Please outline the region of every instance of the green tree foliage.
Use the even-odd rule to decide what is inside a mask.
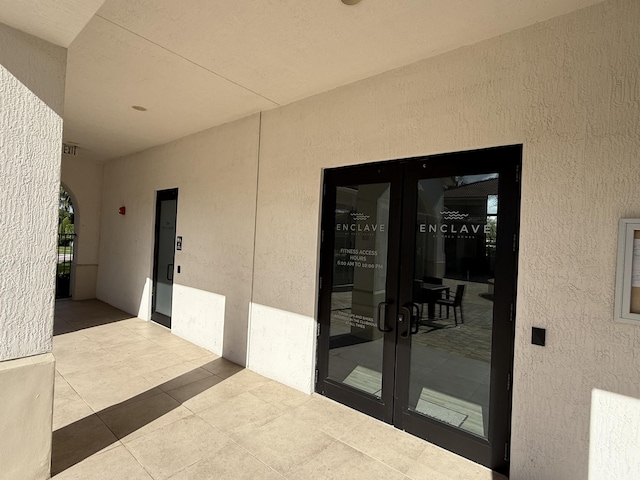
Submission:
[[[71,200],[68,194],[61,185],[60,187],[59,214],[59,233],[68,234],[74,234],[74,212]]]

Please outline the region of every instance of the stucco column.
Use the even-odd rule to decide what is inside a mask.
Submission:
[[[54,359],[51,353],[55,289],[56,233],[62,135],[62,117],[67,50],[0,24],[0,229],[1,233],[0,264],[0,424],[0,476],[4,479],[28,480],[49,478],[51,447],[54,370]]]

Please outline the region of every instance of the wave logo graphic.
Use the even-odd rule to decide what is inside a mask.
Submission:
[[[469,216],[469,214],[465,214],[461,213],[458,211],[442,211],[444,212],[440,212],[443,217],[444,220],[462,220]]]
[[[357,212],[353,212],[350,214],[353,219],[357,221],[362,221],[366,220],[370,218],[370,215],[369,215],[362,213]]]

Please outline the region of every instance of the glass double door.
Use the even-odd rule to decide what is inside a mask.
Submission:
[[[316,391],[498,471],[508,473],[511,396],[519,194],[520,145],[392,162],[325,170],[323,205],[319,311],[318,357]]]

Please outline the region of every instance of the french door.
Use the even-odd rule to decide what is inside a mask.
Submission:
[[[508,473],[518,228],[521,146],[504,147],[326,170],[324,180],[320,281],[318,355],[316,390],[320,393],[498,471]]]

